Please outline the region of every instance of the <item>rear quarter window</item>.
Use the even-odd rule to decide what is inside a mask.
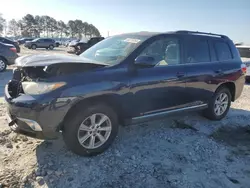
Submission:
[[[229,46],[226,42],[220,41],[215,41],[214,44],[214,46],[218,60],[220,61],[224,61],[233,59],[233,57]]]
[[[210,58],[209,48],[208,41],[203,39],[196,39],[194,40],[190,40],[188,43],[187,50],[186,50],[187,55],[186,60],[188,63],[198,63],[209,62],[211,61]]]

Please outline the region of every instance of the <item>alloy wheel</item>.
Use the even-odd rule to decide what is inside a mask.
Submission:
[[[111,121],[108,116],[104,115],[106,114],[97,113],[95,114],[93,114],[85,119],[81,124],[79,127],[78,132],[78,140],[80,144],[84,147],[88,149],[94,149],[99,147],[105,143],[108,139],[111,133],[112,127]]]
[[[0,71],[3,71],[4,70],[6,65],[5,66],[5,62],[1,59],[0,60]]]
[[[214,107],[214,111],[217,116],[221,116],[227,109],[229,100],[228,95],[225,93],[220,93],[217,97],[215,101]]]

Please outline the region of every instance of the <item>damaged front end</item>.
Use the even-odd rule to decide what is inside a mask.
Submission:
[[[25,91],[24,87],[30,82],[37,83],[44,83],[49,82],[51,78],[55,78],[55,77],[73,74],[86,72],[90,70],[103,67],[104,65],[97,64],[83,63],[56,63],[58,64],[54,64],[45,66],[34,66],[22,67],[18,67],[13,70],[13,76],[8,85],[8,91],[11,98],[15,98],[23,94],[28,94]],[[59,83],[62,84],[63,82]]]

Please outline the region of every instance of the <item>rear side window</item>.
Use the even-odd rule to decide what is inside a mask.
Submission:
[[[208,42],[205,40],[191,40],[190,42],[189,40],[189,45],[187,47],[187,62],[190,63],[195,63],[210,62],[210,58],[209,47]]]
[[[224,61],[232,59],[232,54],[230,49],[227,43],[226,42],[216,41],[214,44],[214,45],[219,62],[220,61]]]

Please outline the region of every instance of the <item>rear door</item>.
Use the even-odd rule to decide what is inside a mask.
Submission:
[[[192,35],[187,37],[185,41],[185,61],[187,65],[187,75],[186,84],[187,96],[190,102],[200,104],[207,103],[212,96],[215,89],[219,83],[219,80],[223,71],[221,70],[221,66],[218,60],[217,60],[214,48],[211,44],[209,37],[201,36],[196,36]]]

